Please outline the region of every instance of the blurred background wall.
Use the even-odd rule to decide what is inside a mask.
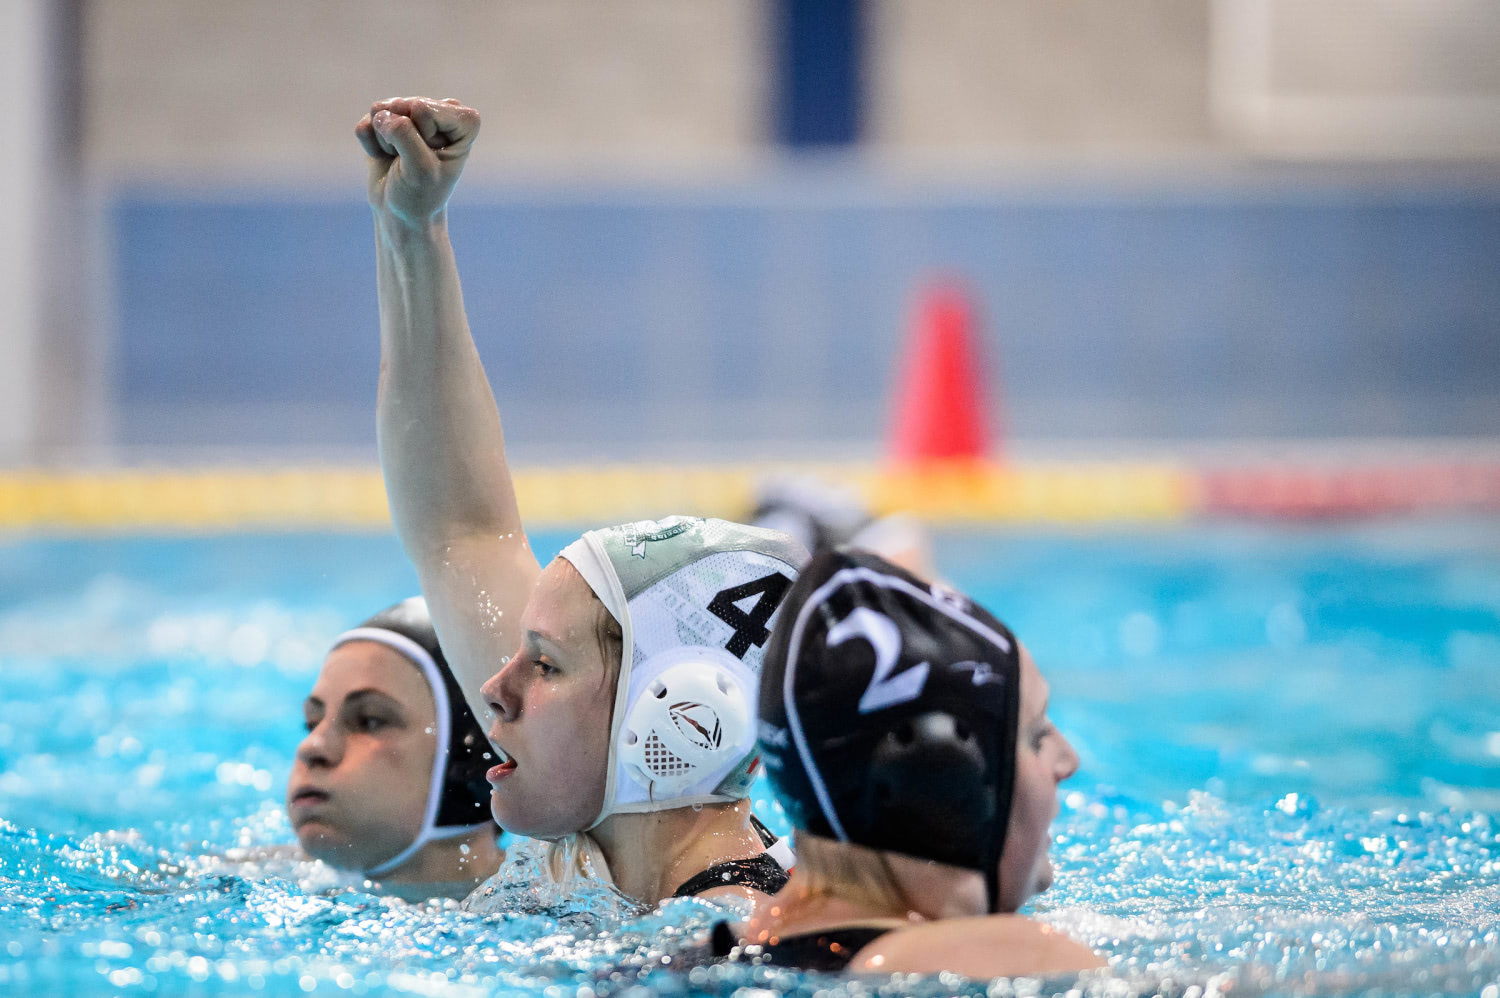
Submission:
[[[32,136],[1,177],[25,210],[0,223],[5,281],[0,458],[128,460],[166,455],[372,455],[377,356],[373,253],[354,123],[372,99],[406,92],[459,97],[482,110],[485,126],[451,216],[472,321],[518,454],[526,458],[874,454],[883,435],[890,384],[916,296],[933,281],[959,284],[973,299],[1005,430],[1031,447],[1267,438],[1500,436],[1500,8],[1487,0],[518,0],[478,4],[456,1],[14,0],[0,31],[11,92],[37,95],[11,134]]]

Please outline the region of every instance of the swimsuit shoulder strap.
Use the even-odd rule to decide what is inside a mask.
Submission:
[[[766,852],[750,858],[726,861],[712,866],[690,878],[674,891],[673,897],[695,896],[708,890],[729,885],[743,886],[768,894],[776,894],[787,882],[788,874],[781,864]]]
[[[762,953],[769,963],[812,971],[836,971],[844,969],[857,953],[876,939],[891,931],[890,927],[870,926],[855,926],[812,932],[800,935],[780,938],[776,943],[764,945]]]
[[[728,885],[745,886],[767,894],[776,894],[786,884],[794,858],[786,843],[769,830],[759,818],[752,814],[750,820],[751,827],[766,848],[765,852],[751,858],[728,861],[714,865],[687,880],[673,893],[674,897],[694,896],[708,890]]]

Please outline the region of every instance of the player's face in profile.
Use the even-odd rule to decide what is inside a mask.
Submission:
[[[619,663],[606,661],[606,651],[599,639],[599,617],[604,611],[579,573],[566,559],[555,559],[540,576],[521,619],[522,643],[514,656],[483,686],[483,694],[497,714],[489,737],[508,759],[490,770],[492,814],[503,828],[522,835],[553,837],[582,830],[592,822],[603,804],[608,760],[608,744]]]
[[[422,827],[435,751],[435,700],[419,669],[394,650],[370,641],[351,641],[331,651],[304,706],[307,734],[297,749],[287,790],[288,813],[299,841],[307,854],[341,868],[364,870],[388,860],[413,842]]]
[[[1051,823],[1058,813],[1057,785],[1074,773],[1078,766],[1077,753],[1047,717],[1049,688],[1023,645],[1020,652],[1020,678],[1021,698],[1012,805],[1000,874],[1000,908],[1012,912],[1021,906],[1029,897],[1050,887],[1053,871],[1048,856]]]

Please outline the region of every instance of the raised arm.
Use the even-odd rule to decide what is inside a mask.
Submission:
[[[523,532],[497,408],[468,327],[454,254],[448,237],[446,206],[479,129],[479,113],[455,101],[408,98],[377,102],[356,127],[356,135],[369,157],[368,195],[375,219],[382,353],[378,405],[379,454],[396,533],[417,570],[441,642],[476,717],[488,729],[492,714],[478,690],[516,646],[518,619],[540,570]]]

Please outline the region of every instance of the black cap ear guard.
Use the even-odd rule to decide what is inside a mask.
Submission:
[[[903,720],[876,741],[869,757],[866,792],[860,802],[861,824],[874,828],[886,826],[885,847],[900,852],[919,855],[953,865],[974,867],[980,860],[962,830],[988,827],[993,823],[997,806],[992,794],[974,789],[984,785],[988,764],[978,735],[948,711],[931,711]],[[907,816],[890,825],[889,816],[896,811],[915,811],[921,817]]]
[[[761,746],[769,777],[794,826],[814,834],[979,871],[985,876],[990,911],[998,910],[998,870],[1011,808],[1019,706],[1019,646],[1005,625],[952,589],[927,583],[867,552],[845,550],[820,553],[807,567],[788,596],[768,650],[761,688]]]

